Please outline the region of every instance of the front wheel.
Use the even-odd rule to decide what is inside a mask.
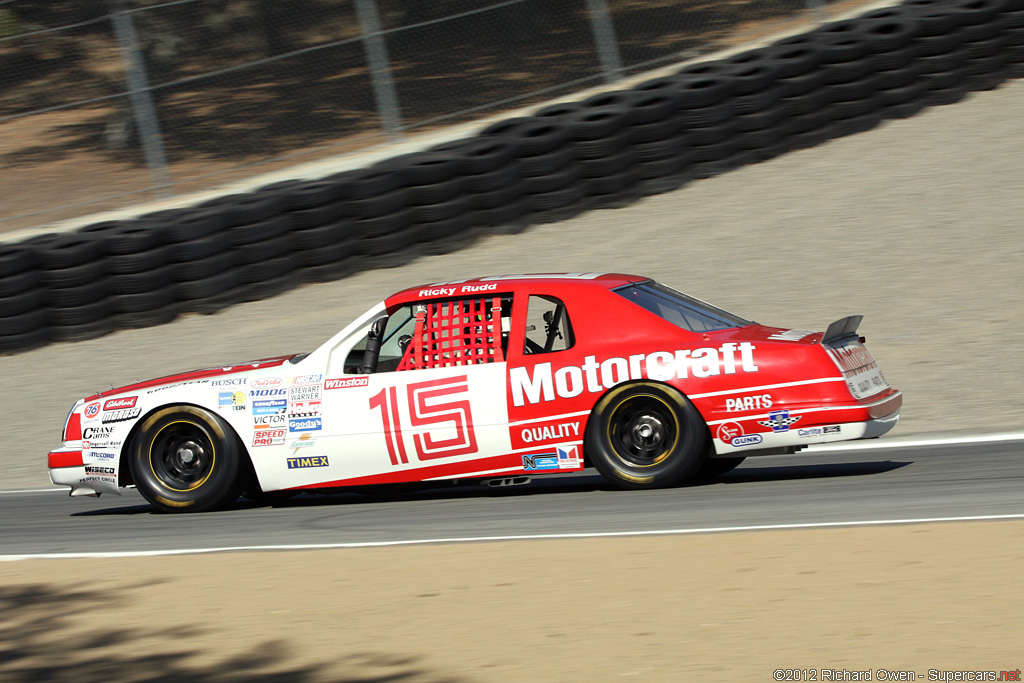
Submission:
[[[617,386],[603,397],[595,408],[588,425],[585,444],[587,454],[595,467],[610,482],[625,489],[641,489],[671,487],[680,484],[695,472],[703,461],[707,437],[707,427],[696,408],[680,393],[668,386],[646,382]]]
[[[175,406],[159,410],[146,418],[132,444],[129,463],[133,479],[140,493],[157,509],[164,512],[202,512],[226,506],[237,498],[243,484],[240,450],[235,436],[221,419],[206,410],[190,406]]]

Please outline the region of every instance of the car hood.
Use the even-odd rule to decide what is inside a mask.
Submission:
[[[98,393],[85,399],[86,403],[106,396],[134,392],[145,389],[200,379],[231,375],[237,375],[279,366],[295,356],[295,354],[281,356],[245,362],[240,364],[221,366],[191,371],[139,382],[115,388]]]

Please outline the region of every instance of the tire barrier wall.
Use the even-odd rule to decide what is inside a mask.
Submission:
[[[723,59],[687,66],[674,75],[645,81],[630,89],[600,93],[585,100],[548,106],[529,116],[502,120],[474,136],[319,179],[284,181],[251,193],[223,196],[191,208],[154,212],[132,220],[97,223],[72,232],[44,234],[16,244],[0,244],[0,352],[11,353],[55,341],[80,341],[119,329],[164,324],[187,312],[211,313],[236,303],[266,298],[303,283],[338,279],[359,270],[399,265],[421,254],[442,254],[462,246],[484,231],[515,232],[531,224],[677,187],[684,183],[874,127],[887,118],[910,117],[925,107],[956,102],[972,90],[995,89],[1004,79],[1024,77],[1024,0],[907,0],[902,5],[881,9]]]

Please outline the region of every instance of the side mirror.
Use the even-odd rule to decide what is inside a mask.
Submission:
[[[363,357],[363,364],[361,370],[363,374],[370,374],[376,371],[380,351],[387,320],[386,316],[377,319],[371,324]]]

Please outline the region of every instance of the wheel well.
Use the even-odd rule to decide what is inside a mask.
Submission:
[[[590,458],[586,451],[587,431],[594,422],[592,419],[598,406],[611,391],[632,385],[657,385],[677,393],[692,404],[693,403],[682,390],[666,382],[649,379],[631,379],[609,387],[597,398],[586,418],[586,425],[584,431],[583,445],[585,465],[592,465]],[[696,404],[693,404],[703,423],[706,431],[706,444],[713,449],[711,428],[707,425],[707,420]]]
[[[118,470],[118,485],[122,487],[135,484],[131,474],[128,455],[136,439],[141,438],[141,425],[155,413],[166,408],[191,407],[216,414],[204,407],[196,404],[180,403],[157,406],[138,418],[122,444]],[[218,416],[228,432],[236,439],[240,454],[244,454],[243,466],[246,471],[247,476],[255,477],[255,471],[251,459],[251,455],[232,424]]]

